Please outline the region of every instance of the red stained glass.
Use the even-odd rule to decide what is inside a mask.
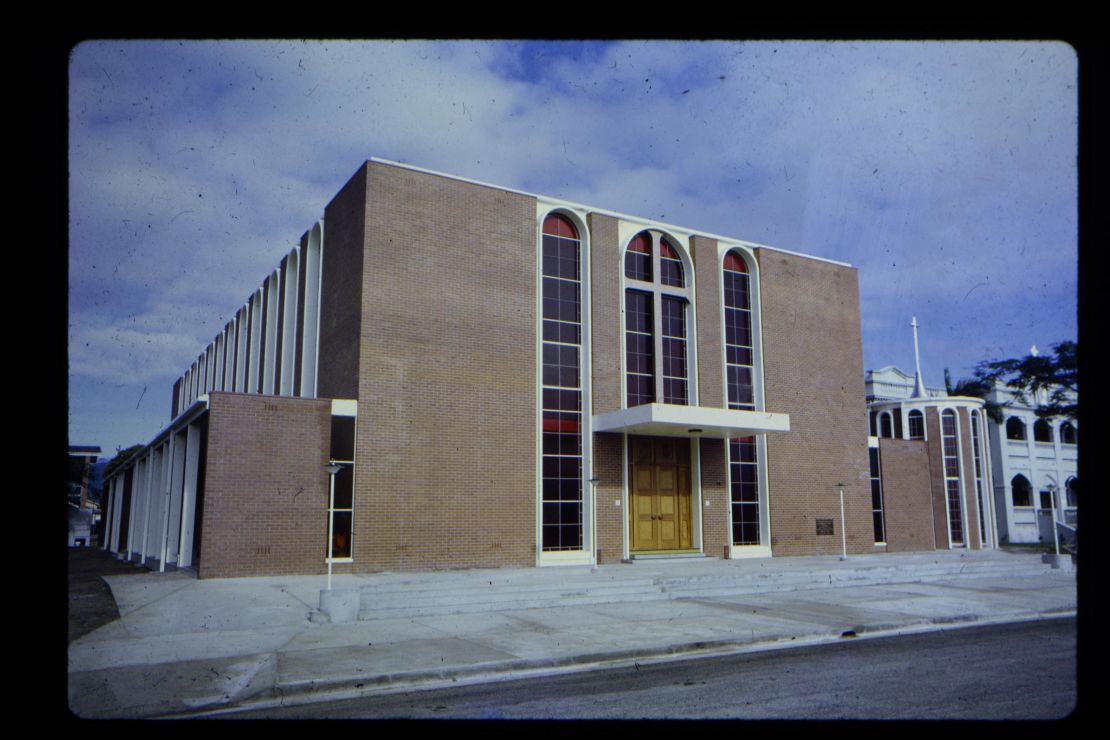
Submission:
[[[543,419],[543,431],[570,434],[574,434],[580,432],[580,422],[577,414],[573,415],[563,414],[555,414],[551,412],[544,412]]]
[[[679,259],[675,249],[665,240],[661,240],[660,247],[662,257],[673,259]]]
[[[572,222],[567,217],[556,213],[547,216],[544,221],[543,228],[543,233],[547,235],[551,235],[574,239],[578,239],[578,233]]]
[[[651,254],[651,240],[650,235],[644,232],[633,238],[629,245],[628,250],[630,251],[648,254]]]
[[[725,255],[724,269],[736,272],[747,273],[748,271],[746,264],[741,256],[736,251],[731,251]]]

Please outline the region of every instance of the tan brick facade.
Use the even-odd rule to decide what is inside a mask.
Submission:
[[[790,432],[767,435],[767,448],[772,550],[775,555],[834,554],[841,551],[840,507],[836,484],[845,484],[845,514],[848,552],[873,552],[874,538],[871,511],[857,270],[774,250],[756,250],[759,265],[763,338],[763,370],[766,410],[790,415]],[[816,535],[816,519],[833,519],[834,535]]]
[[[616,218],[591,212],[588,220],[591,236],[591,309],[593,318],[592,327],[592,385],[593,413],[598,414],[620,409],[623,402],[621,395],[621,374],[623,366],[621,347],[622,322],[620,277],[622,265]]]
[[[882,438],[879,442],[887,552],[926,551],[935,549],[932,488],[929,472],[929,454],[925,441]]]
[[[370,162],[362,283],[355,483],[355,570],[528,566],[536,562],[537,418],[536,199],[487,187]]]
[[[330,438],[330,402],[326,400],[212,392],[209,402],[207,444],[198,576],[203,578],[320,573],[325,571],[326,523],[329,482],[326,467]]]

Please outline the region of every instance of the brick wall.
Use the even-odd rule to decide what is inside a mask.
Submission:
[[[930,406],[925,409],[925,419],[933,508],[935,543],[935,549],[950,549],[947,513],[945,476],[943,456],[943,441],[938,408]]]
[[[325,467],[330,443],[330,401],[212,391],[209,402],[207,453],[205,462],[201,544],[198,578],[322,573],[325,569],[326,519],[329,480]]]
[[[837,553],[841,550],[840,511],[836,483],[844,482],[848,551],[872,552],[873,546],[864,379],[861,343],[857,269],[767,249],[756,249],[760,278],[764,381],[766,410],[791,415],[791,431],[767,435],[772,550],[776,555]],[[815,518],[834,519],[834,536],[816,536]]]
[[[624,521],[628,514],[622,502],[619,507],[615,502],[622,501],[624,481],[624,470],[623,435],[614,433],[595,433],[594,438],[594,474],[599,480],[596,486],[596,546],[599,564],[619,563],[623,555]]]
[[[357,398],[359,388],[359,344],[361,295],[366,281],[362,279],[366,244],[367,176],[367,167],[363,166],[330,202],[325,210],[319,317],[319,351],[317,365],[317,397],[350,399]],[[369,273],[374,271],[373,263],[366,263]]]
[[[622,314],[623,298],[620,293],[620,278],[623,265],[620,257],[617,219],[608,216],[592,213],[587,216],[591,234],[592,385],[593,414],[600,414],[621,409],[621,376],[623,361],[621,354]]]
[[[692,240],[692,255],[695,261],[696,311],[697,332],[699,405],[717,408],[726,408],[724,384],[723,354],[721,316],[722,306],[720,265],[717,259],[717,240],[695,236]]]
[[[935,549],[933,506],[928,447],[925,441],[880,438],[879,444],[886,529],[887,552],[913,551],[930,551]]]
[[[536,205],[535,198],[378,163],[367,163],[368,196],[362,291],[355,487],[355,570],[529,566],[536,562],[537,427]]]
[[[703,552],[710,556],[721,557],[729,546],[731,538],[729,531],[729,497],[726,485],[727,452],[724,440],[703,438],[700,442],[700,455],[701,459],[700,472],[702,492],[701,511]],[[695,490],[694,505],[699,504]]]

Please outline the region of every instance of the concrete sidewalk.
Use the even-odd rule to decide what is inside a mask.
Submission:
[[[318,609],[325,576],[198,580],[183,572],[107,576],[121,617],[69,644],[69,708],[81,718],[128,718],[206,714],[245,706],[286,705],[379,691],[470,682],[586,668],[595,665],[764,648],[880,633],[1010,621],[1074,613],[1077,605],[1076,574],[1041,564],[1040,556],[993,551],[852,556],[845,562],[836,557],[799,557],[725,561],[713,559],[643,560],[629,565],[335,576],[332,589],[358,589],[362,600],[357,622],[333,624]]]

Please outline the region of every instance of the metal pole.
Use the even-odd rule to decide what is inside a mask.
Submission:
[[[327,590],[331,590],[332,579],[333,555],[332,549],[333,545],[334,492],[335,478],[337,466],[333,465],[329,467],[329,500],[328,523],[327,559]]]
[[[841,529],[842,543],[842,553],[841,560],[847,560],[846,545],[845,516],[844,511],[844,484],[838,482],[837,487],[839,492],[840,506]]]
[[[1060,555],[1058,530],[1057,531],[1056,518],[1056,495],[1057,487],[1049,483],[1048,488],[1051,500],[1052,523],[1052,527],[1054,539],[1055,553],[1057,557]]]

